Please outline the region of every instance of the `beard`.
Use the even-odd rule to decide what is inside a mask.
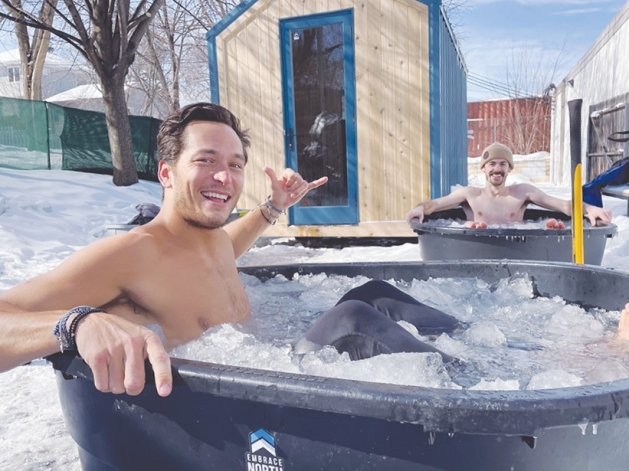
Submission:
[[[199,229],[208,230],[214,230],[222,227],[227,223],[230,214],[233,210],[233,206],[226,216],[215,215],[214,217],[209,217],[191,207],[189,203],[182,198],[178,198],[175,203],[175,207],[178,213],[182,215],[182,219],[191,226]]]
[[[223,222],[207,221],[201,221],[200,219],[196,219],[185,217],[182,219],[191,226],[199,229],[208,230],[214,230],[223,227],[226,223],[229,217],[226,218]]]
[[[506,176],[505,174],[501,173],[493,173],[493,174],[488,175],[486,179],[488,183],[494,186],[499,186],[503,183],[505,182]],[[500,182],[498,183],[493,182],[492,177],[496,175],[498,175],[502,176],[502,178]]]

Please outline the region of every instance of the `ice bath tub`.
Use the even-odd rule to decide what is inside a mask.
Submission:
[[[150,384],[138,397],[98,393],[93,386],[89,369],[79,358],[58,354],[50,357],[57,372],[59,392],[67,427],[78,445],[84,470],[150,470],[303,471],[315,470],[458,471],[601,471],[625,469],[629,460],[629,379],[595,385],[538,391],[479,391],[435,389],[296,375],[174,359],[175,388],[169,398],[159,398]],[[264,279],[279,273],[290,278],[294,274],[320,273],[402,280],[460,277],[478,277],[490,283],[520,273],[528,273],[539,296],[560,296],[570,302],[615,310],[629,301],[629,274],[601,268],[552,262],[478,260],[457,262],[391,263],[283,266],[246,268],[240,270]]]
[[[451,227],[439,226],[428,223],[437,219],[466,220],[462,207],[449,210],[437,212],[427,216],[422,224],[416,220],[411,223],[411,227],[418,235],[418,244],[422,260],[499,259],[530,260],[572,262],[572,236],[570,228],[551,230],[536,228],[529,229],[519,228],[500,228],[472,229],[464,227]],[[617,233],[616,225],[598,226],[592,227],[588,221],[584,221],[583,237],[584,245],[584,263],[594,265],[600,265],[603,257],[606,241]],[[553,218],[569,222],[571,218],[562,213],[545,210],[526,209],[524,216],[525,220],[535,221],[541,219]]]

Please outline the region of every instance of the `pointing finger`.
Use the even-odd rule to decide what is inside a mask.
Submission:
[[[311,190],[321,186],[327,182],[329,177],[325,176],[309,183],[308,185],[308,189]]]
[[[156,389],[159,395],[163,397],[168,396],[172,390],[172,374],[170,358],[165,350],[161,341],[155,334],[146,338],[146,351],[148,359],[152,366],[154,372]]]

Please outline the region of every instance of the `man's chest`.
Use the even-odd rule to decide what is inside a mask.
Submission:
[[[488,222],[502,223],[518,221],[522,220],[523,212],[526,206],[522,200],[510,195],[498,196],[493,196],[483,195],[476,200],[471,206],[476,216],[479,216]]]
[[[190,264],[172,266],[167,270],[157,270],[136,283],[130,292],[130,298],[149,319],[161,325],[167,337],[188,338],[195,338],[208,328],[223,323],[236,323],[244,321],[249,314],[250,309],[249,302],[235,267],[231,269],[215,264],[211,267]]]

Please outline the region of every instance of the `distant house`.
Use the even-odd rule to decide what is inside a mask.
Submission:
[[[101,86],[91,83],[78,86],[49,97],[44,100],[65,107],[77,108],[91,111],[104,112],[104,106],[102,95]],[[141,89],[130,86],[125,86],[125,92],[128,110],[130,115],[143,116],[164,117],[168,111],[162,102],[157,100],[151,103],[151,98]]]
[[[48,52],[43,70],[42,93],[43,99],[84,84],[91,82],[88,70],[74,62],[65,59]],[[21,62],[18,48],[0,53],[0,96],[15,98],[23,98]]]
[[[556,88],[552,123],[551,156],[551,183],[567,185],[571,180],[570,134],[568,102],[578,99],[583,99],[581,118],[581,156],[583,181],[589,181],[622,157],[629,155],[629,143],[625,144],[611,141],[607,138],[614,132],[629,130],[629,49],[629,1],[620,10],[590,48]]]
[[[42,100],[66,107],[78,108],[91,111],[104,112],[101,88],[93,79],[88,68],[74,61],[67,60],[48,52],[45,61],[42,84]],[[0,96],[14,98],[23,98],[21,63],[18,49],[0,53]],[[168,111],[165,105],[159,100],[154,101],[141,89],[130,85],[125,87],[127,103],[130,115],[150,115],[156,117],[164,117]]]

